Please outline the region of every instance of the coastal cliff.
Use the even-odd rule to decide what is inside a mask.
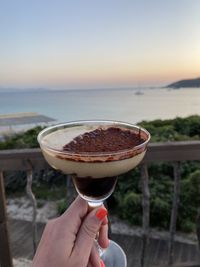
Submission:
[[[199,78],[193,79],[188,79],[182,80],[172,83],[166,86],[169,88],[173,88],[175,89],[182,88],[200,88],[200,76]]]

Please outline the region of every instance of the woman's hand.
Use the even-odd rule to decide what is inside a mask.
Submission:
[[[108,237],[107,210],[102,206],[94,209],[90,211],[87,202],[79,197],[77,198],[61,217],[59,217],[48,222],[33,260],[32,267],[105,267],[104,263],[100,259],[95,244],[95,238],[98,233],[98,239],[99,245],[103,248],[108,247],[109,243]]]

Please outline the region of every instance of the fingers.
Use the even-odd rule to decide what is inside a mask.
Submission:
[[[79,197],[76,198],[76,199],[67,210],[59,219],[64,222],[60,224],[65,228],[67,221],[68,223],[68,230],[74,234],[71,238],[75,243],[73,249],[70,254],[73,255],[84,255],[84,259],[82,259],[82,263],[88,263],[88,259],[91,267],[97,267],[104,266],[100,259],[96,248],[93,247],[93,242],[98,233],[98,239],[99,245],[103,248],[109,247],[109,241],[107,236],[108,234],[108,227],[107,210],[102,206],[96,209],[90,210],[86,201]],[[65,232],[63,228],[63,233]]]
[[[98,252],[96,244],[94,244],[92,248],[92,250],[90,256],[89,262],[87,267],[105,267],[105,265],[103,261],[100,257]]]
[[[107,214],[107,210],[105,208],[101,207],[91,211],[85,218],[83,222],[77,235],[76,240],[72,254],[75,258],[77,254],[78,255],[84,255],[82,259],[83,266],[87,264],[92,250],[95,238],[101,226],[101,225]]]
[[[78,196],[76,199],[65,212],[61,215],[59,219],[62,223],[64,229],[62,230],[66,229],[66,222],[68,227],[67,232],[70,232],[74,234],[75,237],[77,233],[78,232],[84,218],[87,215],[88,211],[88,206],[87,202]]]
[[[100,228],[99,232],[98,241],[99,245],[103,248],[107,248],[109,246],[108,231],[108,221],[107,217],[106,217],[103,222]]]
[[[89,260],[90,265],[93,267],[98,267],[102,266],[100,264],[100,257],[96,247],[95,241],[94,240],[94,244],[92,248]]]
[[[87,213],[88,211],[88,206],[87,201],[83,200],[82,198],[78,196],[75,200],[69,207],[62,215],[61,217],[66,218],[64,217],[73,216],[72,218],[75,218],[75,221],[77,217],[82,219]]]

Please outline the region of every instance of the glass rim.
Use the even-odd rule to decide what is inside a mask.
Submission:
[[[147,145],[150,140],[151,136],[149,132],[145,129],[135,124],[130,123],[122,121],[112,120],[75,120],[77,121],[73,121],[58,123],[52,126],[47,127],[40,132],[37,137],[37,140],[41,147],[42,149],[43,147],[49,151],[60,154],[68,156],[92,157],[111,156],[120,155],[128,152],[137,150]],[[42,138],[50,133],[54,132],[57,130],[63,129],[71,126],[75,127],[76,126],[84,126],[84,124],[93,125],[102,126],[99,124],[102,124],[110,126],[126,127],[126,129],[131,130],[135,129],[139,131],[141,131],[146,134],[147,138],[144,142],[138,145],[131,148],[118,151],[106,152],[79,152],[81,153],[67,151],[58,149],[49,145],[45,144],[42,143]]]

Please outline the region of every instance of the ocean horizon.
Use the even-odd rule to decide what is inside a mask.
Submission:
[[[58,90],[36,89],[38,90],[25,89],[18,91],[8,91],[8,92],[0,90],[0,114],[7,114],[25,112],[34,112],[54,118],[57,122],[61,122],[78,120],[101,119],[125,121],[131,123],[137,123],[143,120],[166,119],[172,119],[178,117],[185,117],[191,115],[200,115],[200,88],[185,88],[179,89],[138,87],[140,88],[125,88],[93,89],[84,89]]]

